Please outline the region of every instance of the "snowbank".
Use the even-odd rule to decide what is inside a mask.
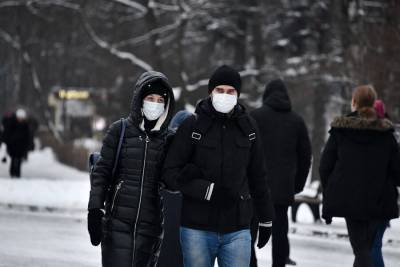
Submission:
[[[87,206],[89,194],[90,186],[89,174],[64,165],[58,162],[55,158],[54,154],[50,148],[35,151],[29,154],[28,161],[23,163],[22,168],[22,178],[18,179],[13,179],[9,178],[8,170],[9,166],[9,158],[6,164],[0,164],[0,205],[13,206],[24,206],[37,209],[43,208],[53,210],[53,209],[68,210],[85,210]],[[1,158],[5,153],[4,145],[0,150]]]
[[[55,181],[40,179],[0,179],[0,202],[2,205],[17,206],[25,206],[38,208],[68,210],[85,210],[87,206],[90,188],[89,181]]]

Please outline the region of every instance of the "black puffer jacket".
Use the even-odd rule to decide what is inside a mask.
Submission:
[[[103,267],[129,267],[156,266],[162,239],[162,224],[163,220],[161,199],[159,193],[159,186],[162,164],[165,157],[167,127],[173,111],[174,105],[173,93],[165,76],[160,73],[152,71],[143,74],[137,81],[131,107],[131,113],[127,122],[127,126],[121,151],[117,177],[114,183],[111,175],[115,152],[117,148],[121,127],[119,122],[112,124],[103,142],[100,159],[97,163],[91,177],[92,181],[89,204],[89,209],[96,208],[104,208],[105,202],[106,215],[103,221],[102,257]],[[141,110],[143,94],[147,84],[156,80],[162,80],[169,90],[169,97],[165,113],[160,118],[157,124],[151,133],[146,134],[143,127],[143,119]]]
[[[268,84],[263,97],[264,103],[262,107],[255,110],[250,113],[256,121],[259,127],[265,155],[268,178],[270,181],[271,193],[274,204],[289,205],[293,202],[295,193],[302,191],[306,181],[311,163],[311,146],[306,126],[303,119],[291,110],[291,103],[285,86],[281,80],[275,80]]]
[[[273,220],[273,211],[266,177],[264,157],[257,126],[253,119],[247,114],[242,106],[236,105],[233,114],[229,117],[215,111],[209,97],[199,103],[196,109],[197,116],[192,116],[185,120],[179,128],[168,152],[164,167],[163,179],[171,189],[180,190],[183,194],[181,221],[181,226],[202,230],[224,233],[237,231],[243,229],[248,229],[252,215],[252,197],[261,221],[266,222]],[[223,208],[213,201],[214,188],[222,187],[227,188],[233,205],[228,208]],[[211,191],[211,198],[207,199]],[[215,187],[210,187],[213,182]]]
[[[399,149],[393,134],[393,127],[391,121],[378,119],[372,120],[359,117],[356,112],[349,116],[337,118],[333,121],[330,136],[322,154],[320,169],[321,180],[323,187],[323,218],[342,217],[364,220],[375,219],[389,219],[398,217],[399,211],[397,200],[398,195],[396,185],[400,187],[400,158]]]

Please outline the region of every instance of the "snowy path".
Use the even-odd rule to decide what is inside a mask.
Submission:
[[[75,266],[79,267],[100,266],[100,248],[91,247],[86,228],[86,209],[89,193],[89,177],[87,172],[82,172],[61,164],[56,161],[50,149],[30,153],[28,162],[23,165],[23,179],[10,179],[8,175],[8,164],[0,164],[0,267],[58,267]],[[298,224],[291,224],[291,258],[297,261],[299,267],[332,267],[351,266],[353,258],[347,239],[342,237],[346,235],[347,231],[343,220],[335,219],[333,225],[311,224],[312,218],[308,207],[300,206],[298,214]],[[385,235],[384,242],[384,254],[387,267],[400,267],[400,220],[395,220]],[[259,267],[271,265],[270,244],[265,248],[258,251]],[[26,206],[41,210],[54,209],[63,211],[62,213],[36,212],[27,212]],[[0,157],[5,154],[4,145],[0,150]],[[4,209],[4,206],[11,206],[15,209]],[[25,208],[18,209],[19,205]]]
[[[71,215],[65,214],[23,212],[10,210],[0,209],[0,267],[68,267],[72,266],[81,267],[91,267],[100,266],[100,247],[91,247],[86,228],[85,213]],[[290,235],[291,241],[291,257],[297,261],[299,267],[339,267],[352,265],[352,258],[351,249],[347,241],[343,239],[332,239],[323,237],[309,236],[299,233]],[[399,247],[384,246],[384,254],[387,267],[398,267],[400,260]],[[270,244],[259,252],[259,267],[270,266]]]
[[[0,209],[0,267],[67,267],[74,266],[78,267],[101,266],[100,259],[100,247],[91,247],[86,228],[86,222],[83,215],[77,216],[70,216],[45,213],[36,213],[7,210]]]

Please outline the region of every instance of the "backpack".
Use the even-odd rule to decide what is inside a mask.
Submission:
[[[113,180],[115,176],[118,163],[120,152],[122,145],[126,127],[126,120],[123,118],[121,118],[121,129],[119,141],[118,146],[116,152],[114,156],[114,162],[112,172],[112,178]],[[94,170],[97,163],[101,156],[99,152],[94,152],[89,155],[89,165],[90,177]],[[92,180],[89,181],[92,183]]]

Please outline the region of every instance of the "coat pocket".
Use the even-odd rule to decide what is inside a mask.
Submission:
[[[246,226],[250,225],[250,222],[253,215],[253,202],[250,193],[240,194],[240,200],[238,201],[237,218],[237,225],[240,226]]]
[[[122,187],[124,181],[121,180],[116,186],[115,189],[111,202],[111,214],[114,214],[115,206],[116,202],[117,203],[120,191]]]

